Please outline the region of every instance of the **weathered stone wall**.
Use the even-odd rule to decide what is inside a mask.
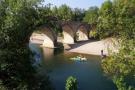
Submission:
[[[68,25],[64,25],[62,28],[63,30],[63,34],[64,38],[63,39],[63,43],[74,44],[74,32],[72,28]]]
[[[77,41],[81,41],[88,40],[89,38],[89,34],[88,34],[90,30],[89,25],[85,23],[77,22],[65,22],[61,23],[61,26],[63,30],[63,41],[61,42],[68,44],[73,44]],[[43,44],[43,47],[51,48],[55,48],[57,44],[57,36],[56,32],[53,31],[50,27],[46,26],[42,26],[38,29],[42,32],[42,36],[37,36],[40,37],[41,40],[39,41],[43,41],[42,46]],[[34,39],[36,40],[37,39],[38,41],[38,38]]]
[[[84,41],[89,39],[88,34],[89,33],[86,27],[82,25],[77,29],[76,35],[77,39],[76,37],[77,41]]]
[[[72,44],[74,44],[75,41],[82,41],[90,39],[89,38],[90,25],[86,24],[87,23],[75,22],[63,22],[62,24],[63,34],[63,38],[64,36],[63,41],[63,43]]]
[[[57,47],[55,46],[57,42],[57,37],[55,33],[51,28],[47,27],[43,27],[42,29],[41,27],[41,32],[44,33],[44,38],[43,47],[53,48]]]

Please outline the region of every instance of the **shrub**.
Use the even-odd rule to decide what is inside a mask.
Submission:
[[[65,89],[68,90],[77,90],[77,79],[72,76],[68,77],[68,79],[66,81],[66,85]]]

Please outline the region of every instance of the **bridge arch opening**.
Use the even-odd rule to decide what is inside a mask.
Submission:
[[[67,24],[66,24],[62,26],[63,32],[63,43],[72,44],[74,44],[74,32],[71,26]]]
[[[57,43],[57,35],[56,37],[55,32],[49,27],[43,26],[39,28],[39,29],[32,33],[31,37],[30,38],[30,42],[38,44],[42,44],[44,48],[45,47],[50,48],[55,48]]]
[[[89,32],[85,26],[84,25],[80,25],[77,29],[76,34],[76,41],[85,41],[89,39],[89,33],[88,35]]]

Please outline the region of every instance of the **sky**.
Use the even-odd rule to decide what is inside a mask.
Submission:
[[[71,7],[72,8],[78,8],[87,9],[91,6],[96,6],[100,7],[104,1],[107,1],[105,0],[45,0],[44,4],[47,5],[45,4],[51,3],[54,7],[55,5],[59,7],[60,5],[65,4]]]

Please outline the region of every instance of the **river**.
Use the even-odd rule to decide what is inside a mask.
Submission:
[[[40,55],[42,59],[39,61],[42,67],[42,72],[47,72],[47,73],[49,76],[52,83],[56,90],[65,90],[65,86],[66,80],[69,76],[74,76],[76,79],[77,77],[78,85],[78,90],[117,90],[116,87],[111,80],[110,80],[106,77],[105,76],[102,70],[101,65],[101,60],[100,56],[89,55],[73,53],[56,49],[54,50],[55,49],[42,48],[38,45],[34,44],[29,44],[30,49],[34,52],[40,54],[39,57]],[[85,62],[72,61],[69,59],[76,56],[80,55],[81,55],[87,58],[88,60]]]

